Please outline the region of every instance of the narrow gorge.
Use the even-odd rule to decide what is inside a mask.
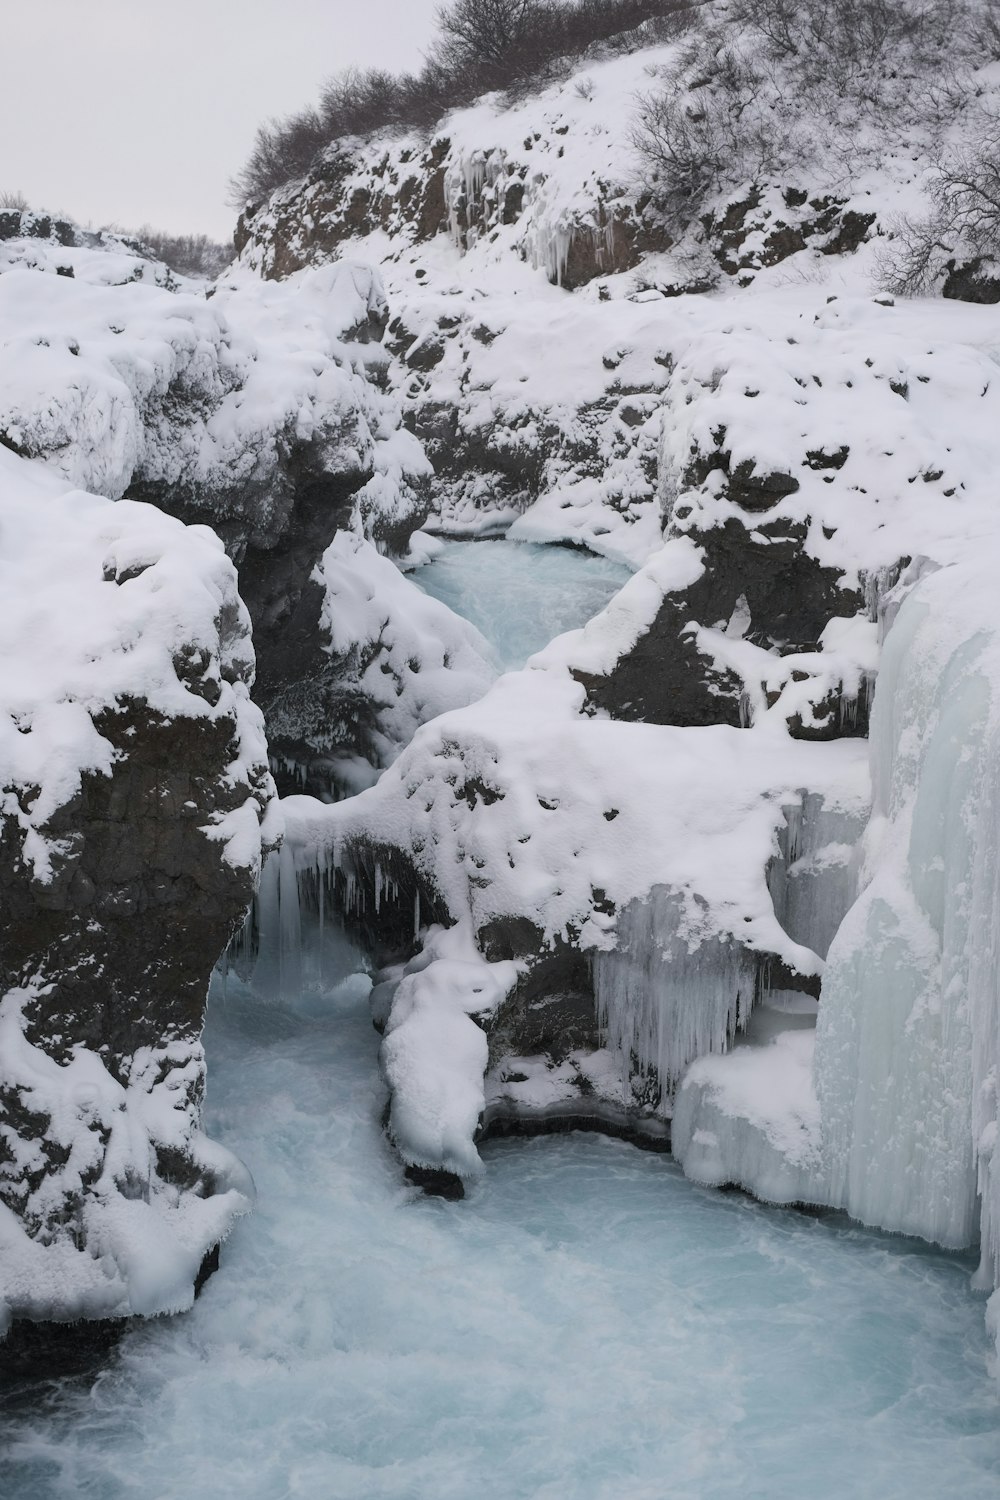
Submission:
[[[448,50],[387,92],[371,126],[346,74],[317,112],[263,129],[229,264],[212,276],[183,274],[139,237],[21,206],[0,208],[0,1483],[4,1497],[537,1497],[579,1500],[993,1496],[1000,1478],[1000,660],[995,592],[1000,558],[1000,224],[985,209],[1000,93],[1000,32],[991,0],[936,6],[725,0],[708,7],[572,0],[522,8],[527,49],[568,26],[516,79],[486,70],[433,110],[420,93]],[[292,172],[281,165],[312,117],[333,122]]]

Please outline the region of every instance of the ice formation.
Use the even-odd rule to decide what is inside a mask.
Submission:
[[[924,579],[902,604],[885,642],[872,726],[875,803],[865,851],[868,883],[832,946],[818,1025],[815,1075],[830,1175],[830,1199],[863,1221],[955,1246],[974,1243],[981,1218],[984,1272],[992,1286],[1000,1279],[1000,1177],[993,1166],[1000,1053],[997,966],[1000,926],[998,869],[1000,663],[995,618],[995,567],[981,563],[945,568]]]
[[[957,1247],[981,1244],[980,1284],[989,1289],[1000,1284],[1000,1175],[995,1160],[1000,1022],[996,957],[1000,943],[998,876],[1000,669],[995,613],[995,567],[980,560],[936,570],[910,586],[885,640],[872,720],[874,807],[864,843],[863,889],[833,938],[823,981],[814,1045],[810,1033],[780,1035],[765,1048],[740,1048],[729,1057],[695,1062],[682,1082],[674,1120],[674,1150],[689,1174],[699,1181],[738,1182],[769,1201],[828,1203],[871,1225]]]

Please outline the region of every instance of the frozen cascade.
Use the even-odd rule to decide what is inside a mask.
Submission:
[[[783,808],[787,826],[779,835],[779,854],[768,870],[768,884],[778,921],[791,938],[825,958],[835,935],[857,892],[858,849],[867,818],[861,811],[827,806],[820,794],[804,792],[800,802]]]
[[[336,855],[322,848],[310,849],[308,864],[302,861],[302,849],[293,824],[279,850],[268,856],[250,914],[219,966],[222,984],[227,987],[232,976],[260,998],[281,995],[285,1001],[308,1013],[324,993],[347,976],[345,953],[355,971],[365,968],[364,956],[347,940],[333,891],[337,868]],[[373,892],[367,893],[354,876],[344,879],[343,899],[348,908],[380,900],[396,887],[378,871]]]
[[[637,1081],[655,1075],[669,1094],[689,1063],[709,1053],[724,1053],[737,1035],[745,1029],[756,999],[772,994],[776,1002],[794,1004],[794,995],[783,1000],[769,961],[733,940],[695,931],[681,896],[664,886],[654,888],[647,899],[631,903],[618,915],[616,949],[594,955],[593,969],[599,1024],[609,1046],[621,1056],[626,1077],[635,1069]],[[799,800],[782,807],[786,826],[778,834],[778,852],[768,871],[768,886],[779,923],[794,941],[824,958],[856,890],[857,847],[866,820],[860,809],[827,806],[821,794],[802,792]]]
[[[841,928],[830,953],[818,1025],[815,1073],[832,1200],[862,1221],[958,1247],[976,1242],[981,1218],[984,1280],[995,1286],[1000,1268],[1000,1163],[994,1164],[1000,1036],[997,987],[1000,946],[1000,640],[997,635],[995,566],[949,567],[924,578],[905,599],[887,636],[871,724],[875,807],[866,842],[867,887]]]
[[[595,954],[593,972],[599,1024],[607,1044],[622,1057],[625,1086],[633,1072],[637,1083],[655,1076],[664,1092],[664,1105],[675,1082],[693,1059],[707,1052],[724,1051],[736,1031],[746,1024],[754,999],[758,958],[735,941],[691,932],[681,896],[666,886],[657,886],[645,900],[630,902],[618,915],[616,949]]]
[[[867,1224],[956,1247],[982,1246],[978,1284],[987,1290],[1000,1284],[1000,1162],[997,1158],[997,1082],[1000,1059],[1000,638],[996,618],[996,567],[981,564],[950,566],[919,578],[899,607],[886,638],[872,718],[874,809],[863,843],[862,891],[829,946],[814,1046],[810,1034],[783,1032],[762,1048],[739,1048],[728,1058],[701,1058],[681,1083],[673,1123],[673,1147],[687,1174],[701,1182],[738,1182],[765,1199],[831,1204]],[[993,1332],[1000,1331],[1000,1293],[990,1303]]]

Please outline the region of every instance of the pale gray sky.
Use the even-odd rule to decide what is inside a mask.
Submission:
[[[147,222],[172,232],[202,231],[223,239],[231,233],[235,214],[224,205],[228,180],[246,158],[258,123],[314,103],[321,80],[350,65],[377,65],[395,71],[417,67],[431,36],[438,0],[2,0],[0,55],[0,191],[22,191],[33,205],[66,212],[81,222],[118,222],[131,228]]]

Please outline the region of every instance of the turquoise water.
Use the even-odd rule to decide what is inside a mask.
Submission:
[[[450,542],[429,563],[415,569],[409,576],[427,592],[476,625],[495,648],[505,670],[518,667],[560,633],[579,627],[601,610],[632,574],[624,565],[577,548],[496,540]]]
[[[60,1384],[3,1420],[0,1494],[7,1500],[229,1500],[529,1500],[898,1500],[994,1500],[1000,1487],[1000,1400],[988,1367],[982,1303],[969,1292],[970,1261],[860,1230],[846,1222],[772,1210],[689,1185],[669,1161],[609,1140],[576,1134],[486,1147],[487,1174],[463,1204],[426,1199],[407,1186],[382,1134],[375,1038],[359,978],[296,1011],[234,989],[213,997],[209,1033],[211,1130],[250,1164],[261,1192],[257,1215],[237,1228],[193,1313],[134,1331],[97,1381]]]

